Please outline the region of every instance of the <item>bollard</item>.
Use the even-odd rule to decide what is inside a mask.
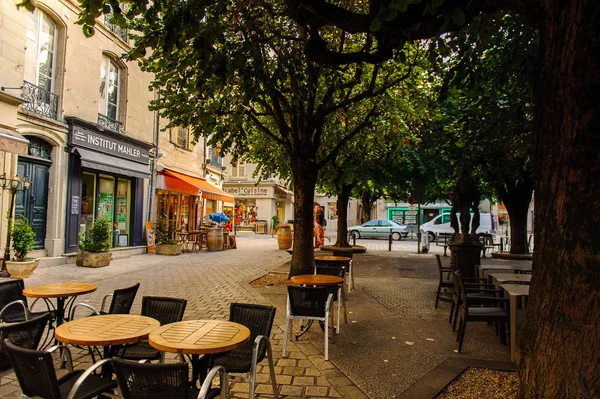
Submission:
[[[392,230],[390,227],[390,230],[388,238],[388,251],[391,251],[392,249]]]
[[[352,234],[353,244],[353,246],[356,246],[356,235],[354,234]]]
[[[419,255],[421,252],[421,234],[422,234],[419,230],[417,233],[417,239],[418,243],[417,252]]]

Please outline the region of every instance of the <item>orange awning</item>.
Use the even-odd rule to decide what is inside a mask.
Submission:
[[[202,197],[211,200],[217,200],[225,202],[233,202],[235,198],[218,187],[211,184],[204,179],[187,175],[166,168],[159,172],[165,176],[165,184],[174,188],[178,187],[183,190],[168,190],[171,191],[176,191],[191,194],[190,190],[190,186],[194,187],[200,191]],[[174,179],[180,180],[178,182],[172,181]],[[198,192],[192,195],[199,195]]]

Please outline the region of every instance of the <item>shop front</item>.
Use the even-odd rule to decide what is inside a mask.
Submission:
[[[90,228],[96,218],[105,217],[112,221],[114,234],[113,247],[139,246],[144,244],[144,180],[150,178],[149,163],[149,150],[153,145],[123,135],[107,131],[100,131],[96,125],[76,118],[66,117],[69,127],[69,154],[66,244],[66,253],[77,252],[78,235]]]
[[[166,217],[166,222],[173,225],[177,231],[192,231],[200,228],[203,224],[207,223],[208,214],[221,211],[223,202],[233,203],[234,198],[226,193],[218,187],[213,185],[202,178],[188,175],[170,169],[164,168],[158,172],[157,181],[157,193],[158,197],[157,208],[157,215]]]

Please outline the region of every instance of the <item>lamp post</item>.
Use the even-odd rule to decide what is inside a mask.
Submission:
[[[10,248],[12,228],[15,195],[19,192],[25,192],[30,188],[32,181],[30,177],[26,176],[22,180],[16,175],[12,178],[7,178],[5,173],[0,176],[0,186],[4,190],[8,190],[10,195],[9,216],[7,228],[6,242],[4,255],[0,272],[0,277],[10,277],[10,274],[6,268],[6,261],[10,260]]]

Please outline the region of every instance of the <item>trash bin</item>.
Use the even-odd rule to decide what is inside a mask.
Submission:
[[[267,229],[268,223],[265,221],[259,221],[255,222],[255,233],[258,234],[267,234]]]
[[[421,231],[421,242],[420,240],[421,246],[421,252],[425,253],[429,252],[430,247],[429,236],[426,232]]]

